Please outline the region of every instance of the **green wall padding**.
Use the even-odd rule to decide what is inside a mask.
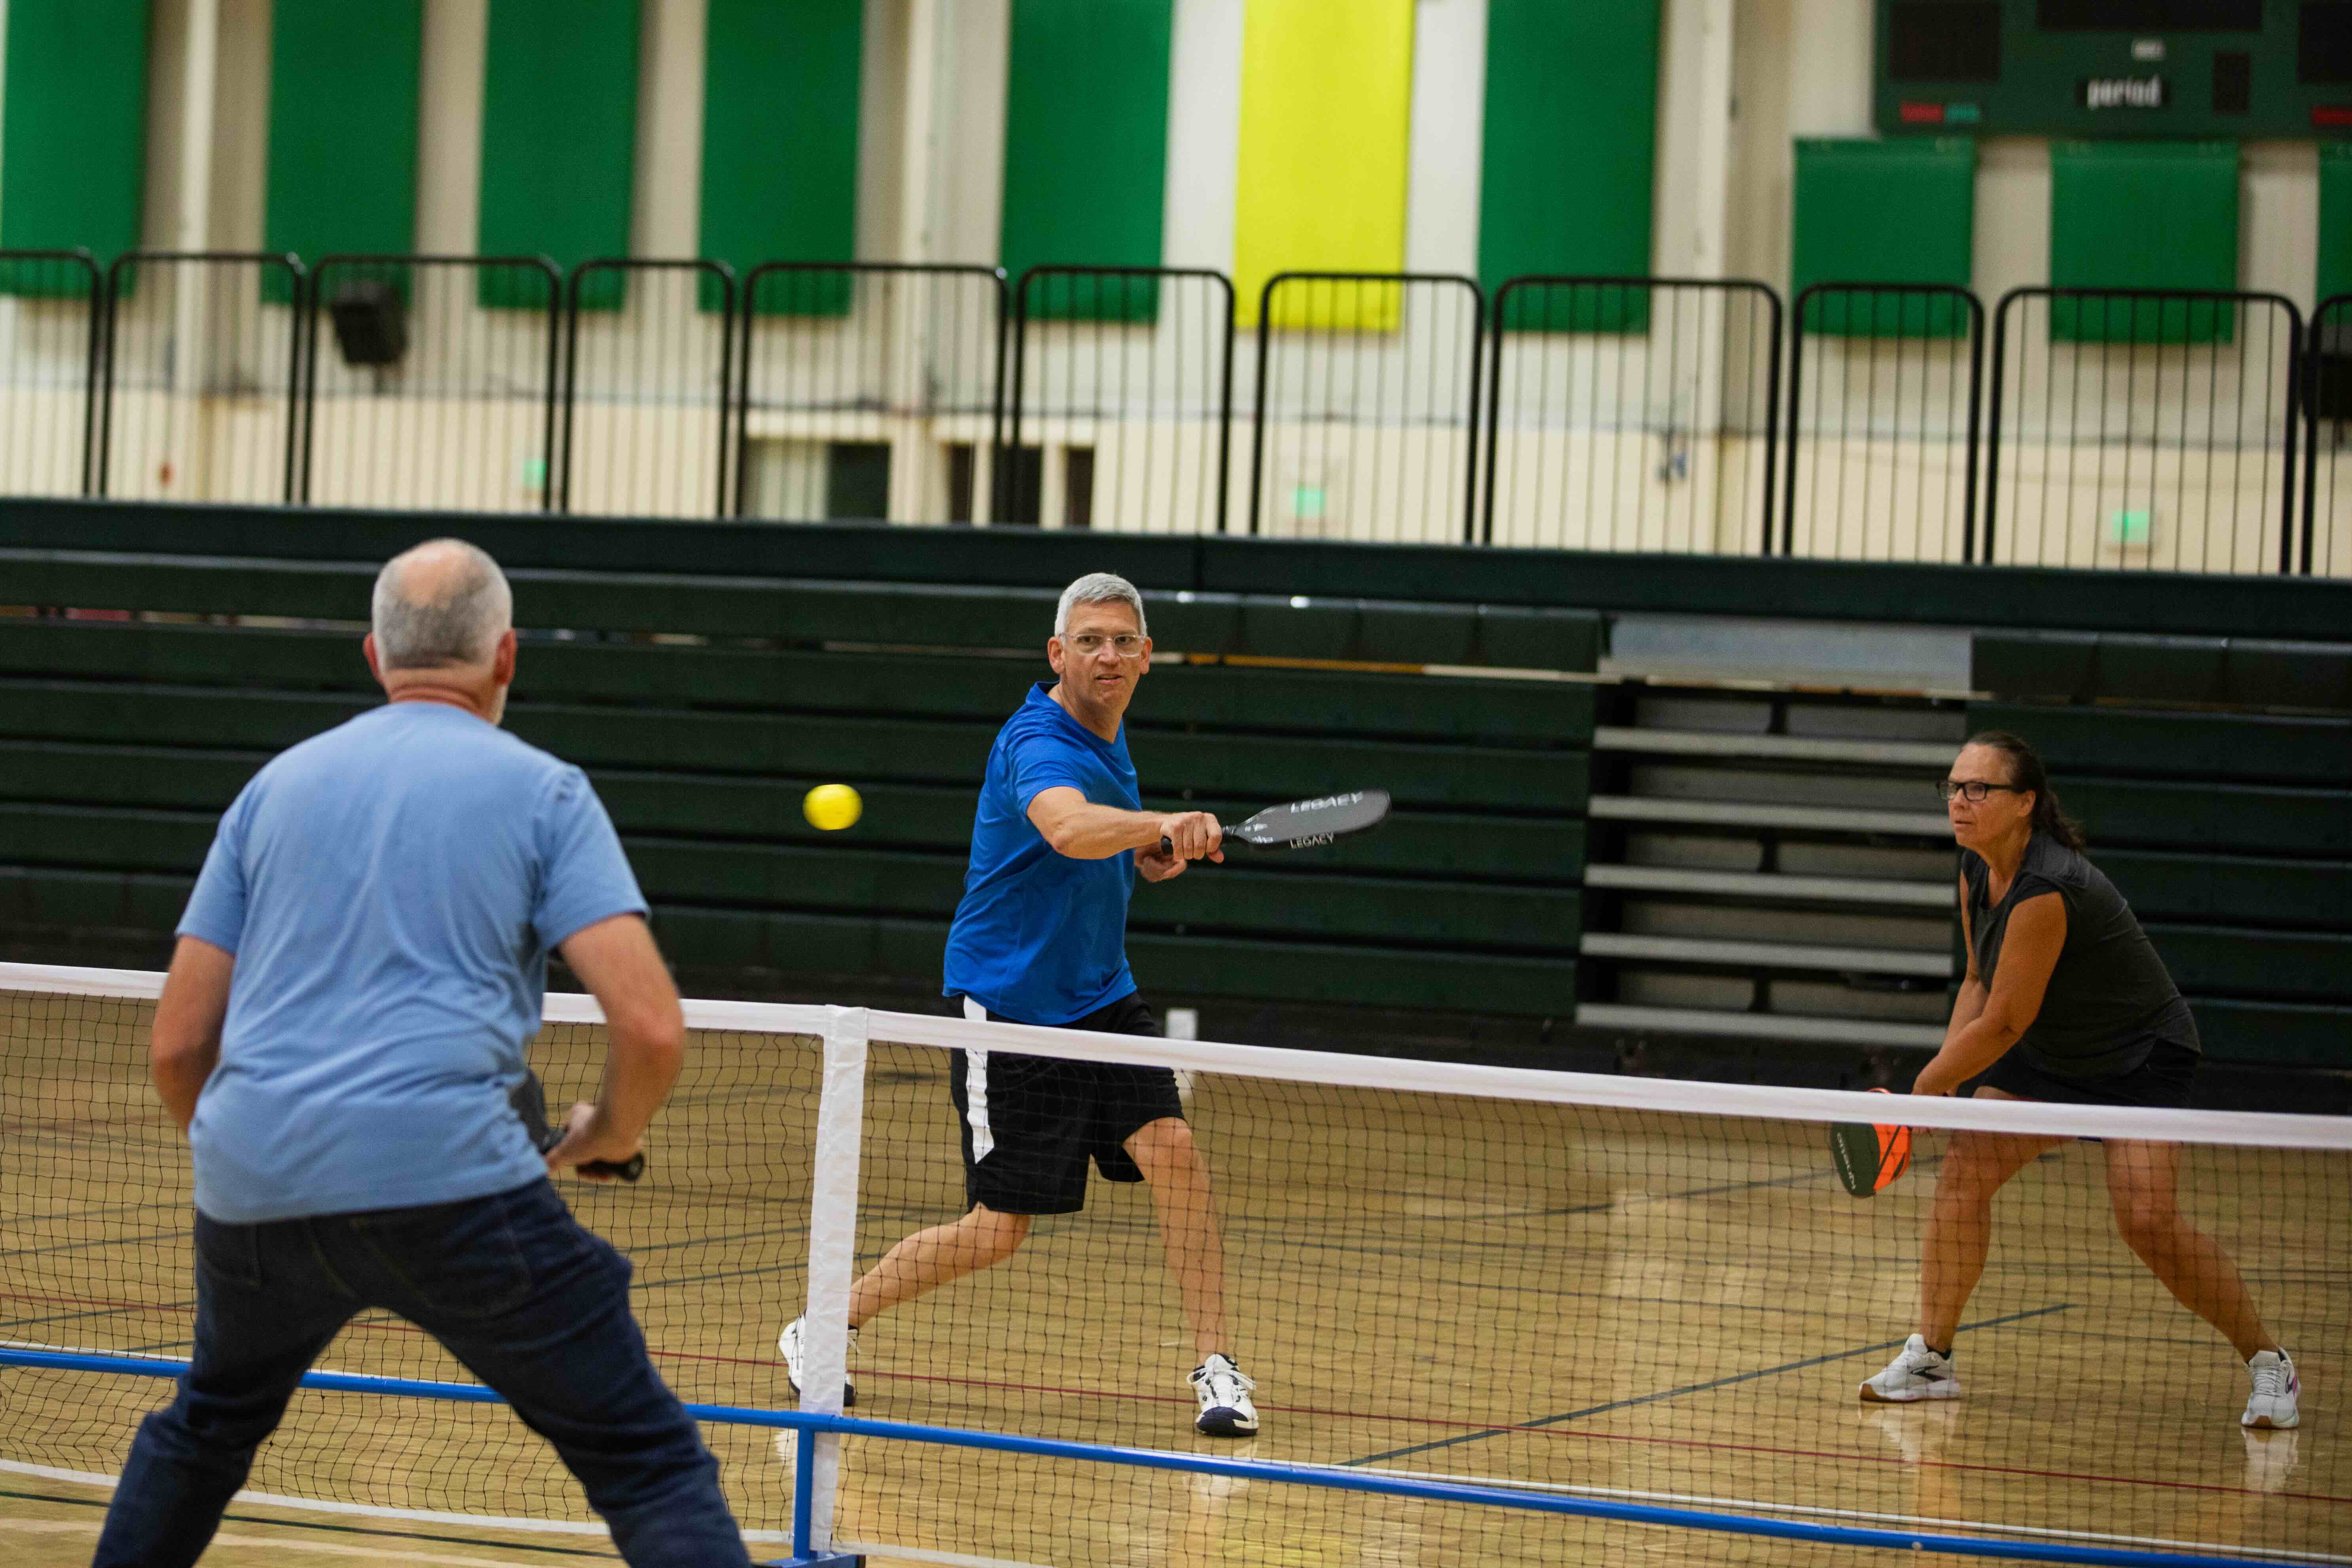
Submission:
[[[1511,277],[1530,274],[1643,277],[1650,274],[1660,19],[1658,0],[1489,0],[1479,242],[1480,281],[1491,293]],[[1640,290],[1541,290],[1507,300],[1503,326],[1510,330],[1634,331],[1647,330],[1648,296]]]
[[[999,261],[1014,282],[1032,265],[1056,263],[1156,267],[1161,264],[1173,0],[1013,0],[1011,31]],[[1034,291],[1031,312],[1066,319],[1150,321],[1157,317],[1157,289],[1110,279],[1098,290],[1083,279],[1062,279]]]
[[[837,261],[856,258],[863,0],[709,0],[700,215],[700,255],[730,261],[740,277],[767,260]],[[850,304],[850,278],[824,274],[767,290],[763,313],[842,315]],[[716,280],[705,280],[702,308],[719,308]]]
[[[1972,273],[1975,143],[1959,138],[1895,141],[1800,138],[1796,141],[1790,286],[1792,296],[1812,284],[1844,282],[1919,283],[1969,288]],[[1949,297],[1833,294],[1809,300],[1801,330],[1815,333],[1874,337],[1948,337],[1966,334],[1968,317],[1964,304]]]
[[[2315,300],[2324,300],[2338,294],[2352,294],[2352,142],[2324,142],[2319,146],[2320,217]],[[2340,310],[2331,320],[2352,321],[2352,310]]]
[[[625,258],[630,250],[640,26],[638,0],[491,0],[488,32],[478,249],[483,255],[547,255],[567,268],[592,258]],[[486,306],[544,309],[544,298],[530,281],[493,271],[482,275],[479,298]],[[581,299],[584,308],[618,309],[625,292],[623,273],[594,274]]]
[[[140,244],[143,191],[149,19],[148,0],[8,0],[4,105],[0,110],[0,245],[14,248],[89,248],[101,264]],[[15,293],[81,293],[86,286],[68,279],[61,268],[29,266],[0,277],[0,291]]]
[[[298,254],[310,265],[330,253],[407,254],[415,247],[423,0],[374,0],[356,6],[344,0],[273,0],[265,249]],[[289,280],[275,272],[265,274],[264,298],[284,300]]]
[[[2122,142],[2053,141],[2051,146],[2052,176],[2050,277],[2054,287],[2231,290],[2238,289],[2239,152],[2235,142]],[[2168,343],[2228,342],[2234,336],[2235,310],[2223,303],[2052,300],[2050,330],[2053,341]]]

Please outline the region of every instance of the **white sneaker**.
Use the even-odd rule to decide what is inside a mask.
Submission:
[[[1860,1384],[1859,1397],[1864,1403],[1901,1403],[1960,1397],[1961,1387],[1949,1357],[1929,1349],[1921,1335],[1914,1333],[1893,1362],[1878,1374]]]
[[[1227,1355],[1215,1352],[1189,1375],[1200,1405],[1195,1428],[1203,1435],[1234,1437],[1254,1436],[1259,1430],[1259,1416],[1248,1394],[1256,1387],[1255,1381],[1243,1373]]]
[[[803,1392],[804,1354],[803,1340],[804,1318],[796,1318],[781,1331],[777,1343],[785,1363],[789,1381],[796,1395]],[[843,1405],[845,1408],[856,1405],[855,1384],[845,1374]],[[852,1326],[848,1331],[849,1358],[854,1361],[858,1347],[859,1329]]]
[[[2252,1385],[2242,1420],[2242,1426],[2259,1429],[2289,1429],[2298,1426],[2299,1380],[2292,1359],[2284,1352],[2262,1351],[2246,1363]]]

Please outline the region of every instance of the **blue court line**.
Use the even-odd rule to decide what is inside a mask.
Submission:
[[[1706,1382],[1600,1404],[1507,1426],[1495,1427],[1382,1452],[1343,1462],[1349,1466],[1368,1465],[1552,1426],[1620,1409],[1637,1406],[1883,1351],[1901,1348],[1908,1339],[1865,1346],[1730,1375]],[[2063,1303],[1959,1326],[1964,1331],[1998,1326],[2072,1310],[2073,1303]]]
[[[1221,1458],[1200,1455],[849,1417],[809,1412],[688,1404],[686,1410],[700,1421],[841,1436],[856,1436],[1294,1484],[1433,1501],[1516,1508],[1536,1512],[1813,1542],[2111,1568],[2278,1568],[2277,1559],[2225,1557],[1837,1525],[1642,1504],[1364,1472],[1339,1466]],[[505,1402],[482,1385],[311,1372],[301,1382],[311,1388],[488,1404]],[[174,1378],[186,1363],[0,1349],[0,1364]],[[796,1457],[795,1498],[805,1504],[814,1468],[814,1445],[802,1445]],[[796,1510],[796,1533],[804,1529],[809,1509]]]

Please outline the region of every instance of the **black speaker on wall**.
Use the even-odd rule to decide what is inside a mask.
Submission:
[[[2310,394],[2317,418],[2340,422],[2352,420],[2352,321],[2326,322],[2318,334],[2317,351],[2312,356]]]
[[[379,279],[357,279],[339,285],[327,305],[343,361],[350,366],[383,367],[396,363],[404,354],[407,345],[404,295],[394,282]]]

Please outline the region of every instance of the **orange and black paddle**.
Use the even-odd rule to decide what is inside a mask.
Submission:
[[[1831,1125],[1830,1142],[1837,1173],[1848,1194],[1869,1199],[1906,1173],[1911,1158],[1911,1131],[1907,1126],[1867,1123],[1838,1123]],[[1872,1092],[1890,1092],[1882,1089]]]

